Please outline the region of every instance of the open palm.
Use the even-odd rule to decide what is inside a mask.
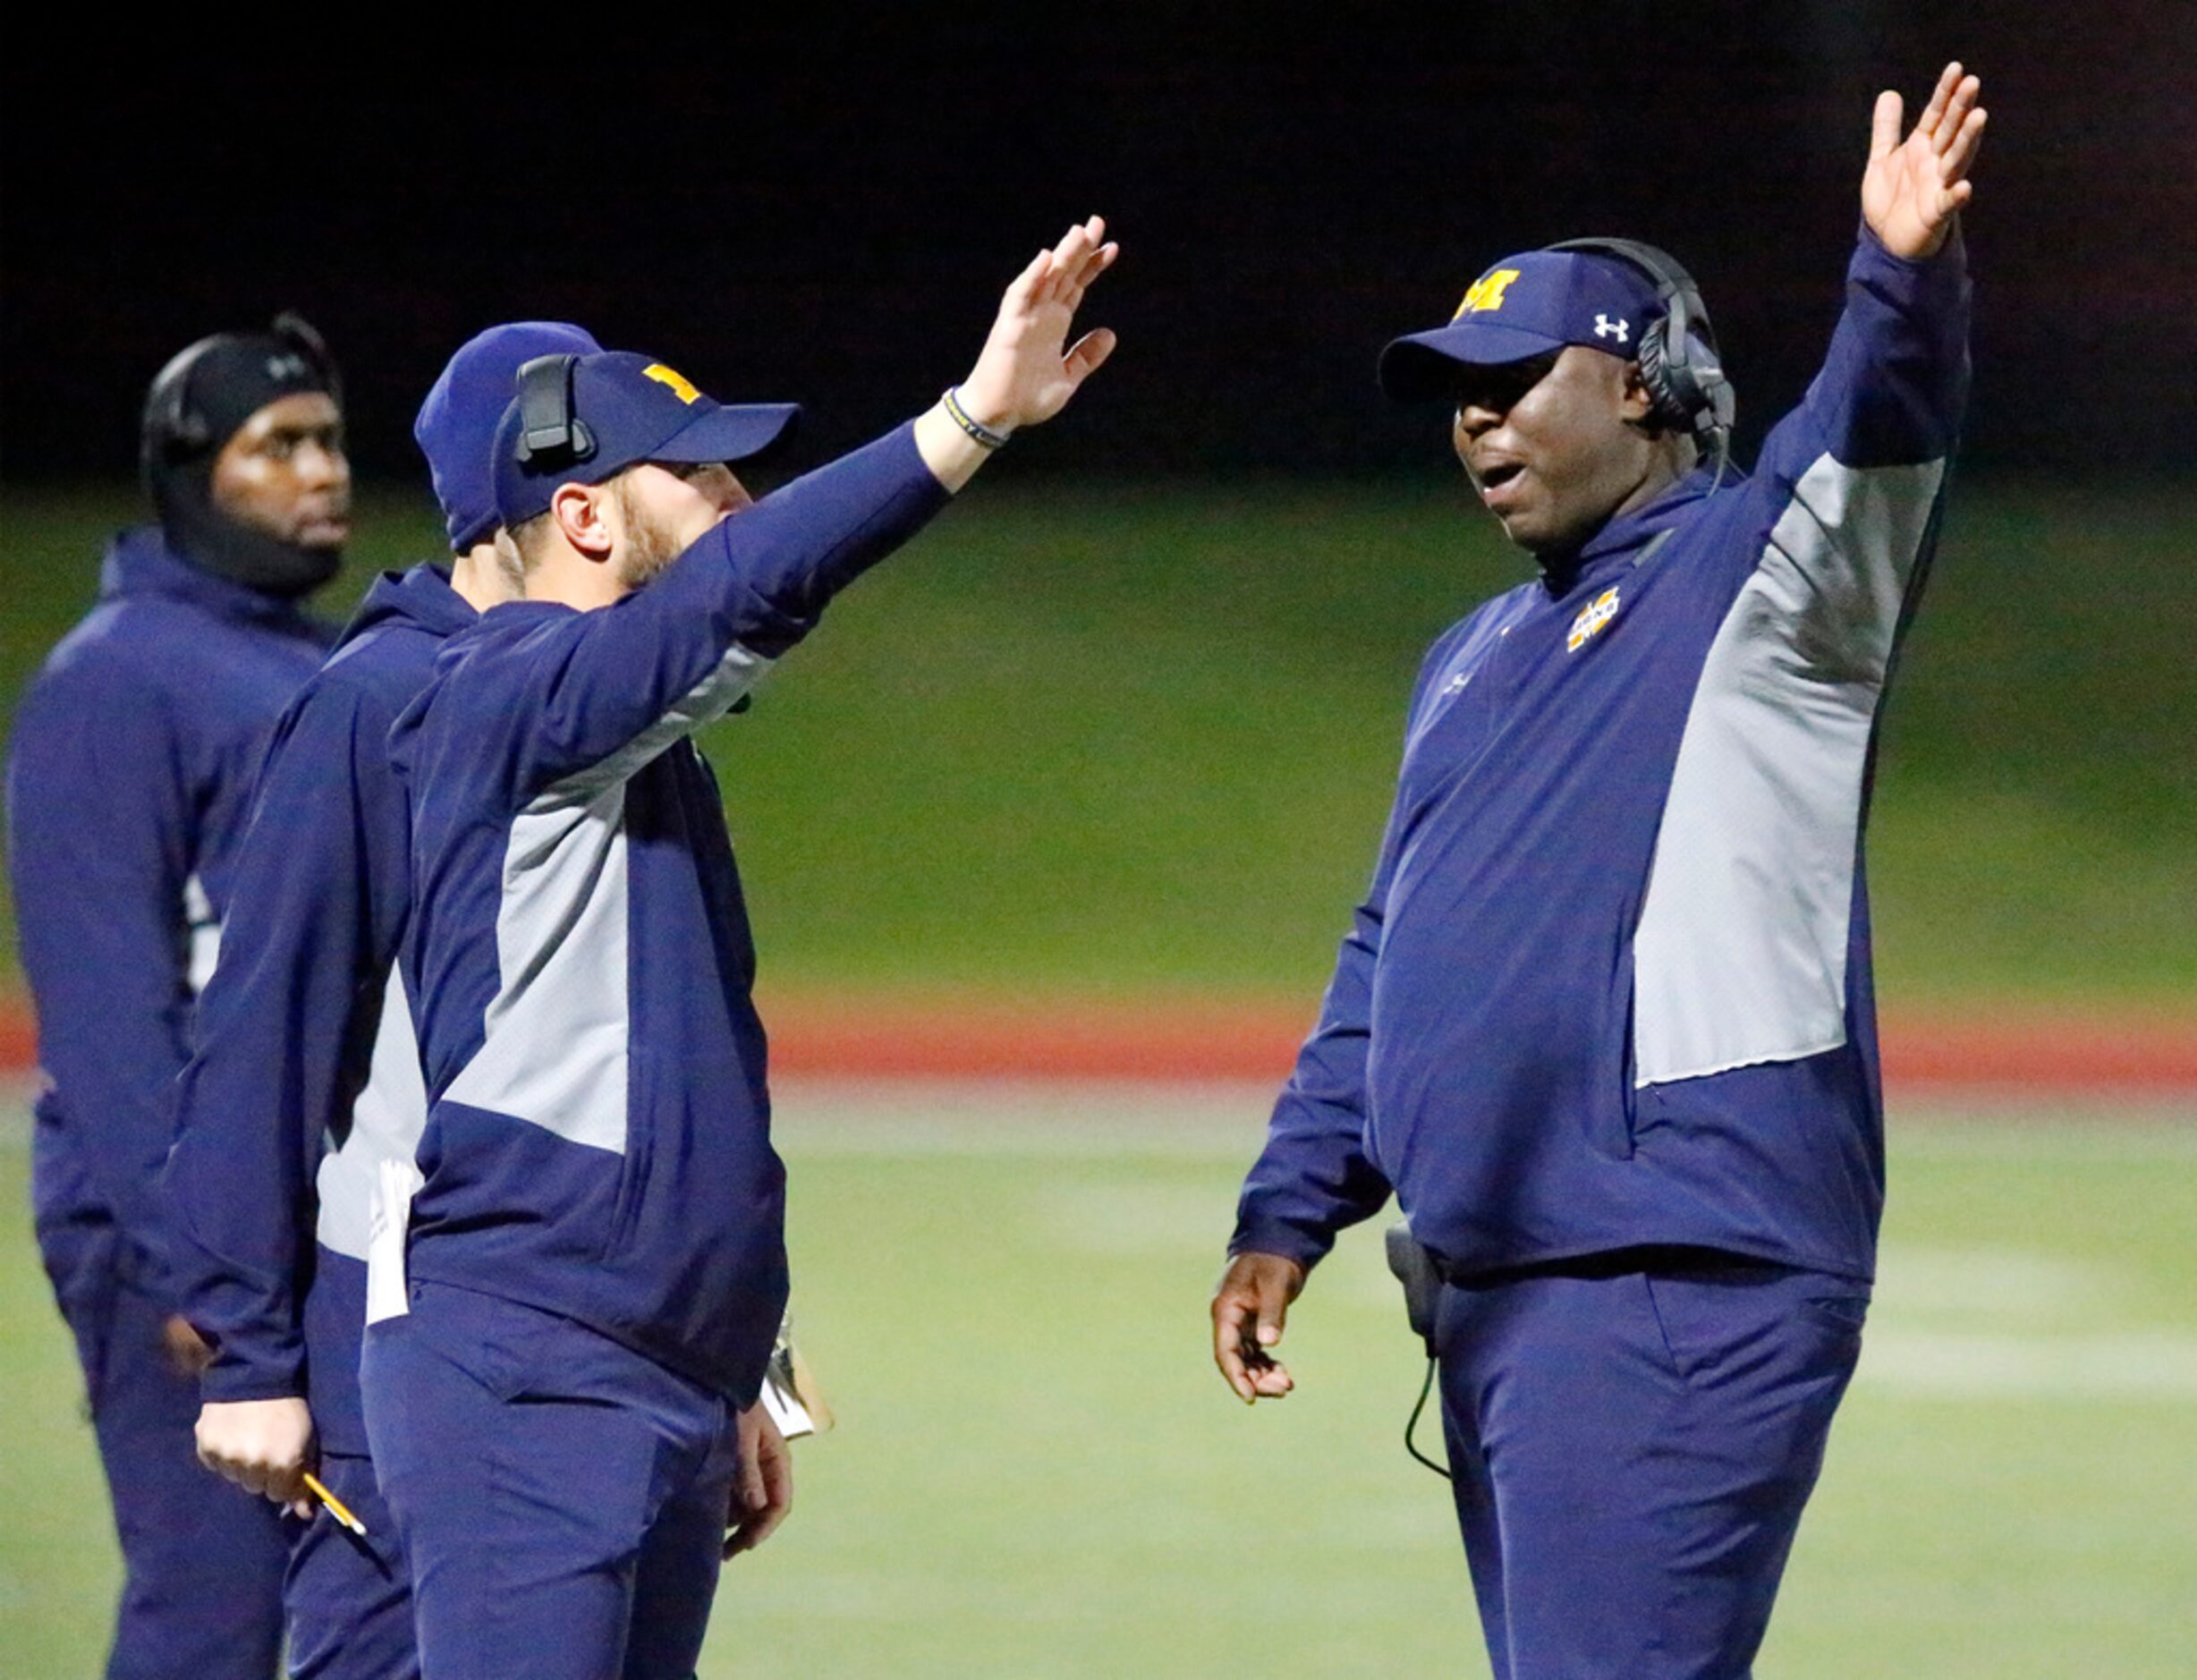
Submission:
[[[1001,430],[1040,423],[1059,412],[1082,382],[1111,354],[1116,337],[1109,328],[1098,328],[1066,348],[1066,336],[1087,288],[1115,262],[1119,246],[1106,241],[1104,219],[1094,216],[1071,228],[1057,247],[1040,251],[1009,286],[979,361],[961,387],[961,399],[970,413]]]
[[[1947,65],[1923,113],[1904,141],[1898,136],[1904,108],[1901,96],[1894,91],[1880,92],[1873,112],[1871,149],[1862,187],[1862,208],[1867,225],[1890,252],[1905,259],[1928,258],[1942,247],[1957,213],[1973,195],[1968,175],[1981,145],[1987,114],[1978,104],[1981,84],[1956,62]]]

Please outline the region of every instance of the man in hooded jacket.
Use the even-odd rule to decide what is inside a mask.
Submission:
[[[171,1084],[187,1059],[195,998],[212,971],[252,784],[279,712],[324,658],[328,634],[298,604],[335,574],[348,530],[350,484],[335,369],[318,335],[288,315],[265,331],[215,335],[181,352],[152,383],[143,415],[141,462],[158,522],[118,536],[105,559],[98,603],[53,651],[21,701],[8,761],[7,827],[22,960],[38,1010],[44,1089],[37,1101],[31,1165],[37,1228],[45,1266],[78,1345],[126,1575],[107,1674],[263,1680],[276,1666],[286,1536],[279,1512],[248,1501],[213,1498],[191,1447],[205,1345],[181,1315],[174,1250],[157,1183],[171,1141]]]

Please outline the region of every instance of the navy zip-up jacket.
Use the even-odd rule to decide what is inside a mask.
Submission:
[[[732,708],[771,663],[807,635],[833,594],[917,531],[948,500],[904,426],[721,522],[644,589],[592,613],[533,600],[498,606],[445,646],[430,685],[400,722],[392,742],[412,796],[414,916],[403,956],[416,1006],[430,1105],[407,1252],[411,1277],[482,1291],[573,1318],[745,1405],[753,1403],[784,1311],[783,1169],[769,1141],[764,1034],[750,997],[755,957],[721,802],[690,735]]]
[[[210,972],[231,893],[234,853],[263,748],[283,708],[324,658],[329,632],[294,606],[189,564],[150,526],[122,534],[105,556],[98,604],[54,649],[26,693],[16,718],[8,773],[9,853],[22,959],[37,1006],[45,1090],[38,1101],[33,1149],[33,1195],[39,1224],[103,1223],[119,1231],[123,1268],[147,1291],[174,1298],[157,1183],[173,1133],[172,1083],[188,1056],[193,1000]]]
[[[411,1014],[396,976],[396,950],[410,912],[410,810],[387,752],[390,728],[428,681],[437,650],[478,616],[439,569],[425,564],[377,580],[335,652],[284,712],[260,775],[250,822],[236,854],[221,959],[198,1007],[195,1054],[178,1085],[176,1133],[166,1175],[186,1315],[216,1350],[200,1387],[210,1402],[306,1396],[325,1450],[361,1455],[368,1451],[358,1394],[358,1360],[366,1312],[368,1239],[385,1162],[411,1163],[427,1111]]]
[[[1924,577],[1968,381],[1968,287],[1959,237],[1923,263],[1896,259],[1864,232],[1826,363],[1800,407],[1769,433],[1753,477],[1716,488],[1701,471],[1597,534],[1562,578],[1529,583],[1486,604],[1438,641],[1417,681],[1395,804],[1372,883],[1243,1192],[1232,1247],[1316,1262],[1341,1228],[1378,1210],[1393,1187],[1416,1236],[1460,1270],[1492,1270],[1644,1244],[1702,1245],[1869,1279],[1883,1192],[1882,1128],[1862,839],[1880,708],[1901,632]]]

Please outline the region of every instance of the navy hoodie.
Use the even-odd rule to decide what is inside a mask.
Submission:
[[[356,1376],[366,1306],[368,1239],[384,1161],[411,1163],[426,1113],[412,1021],[394,965],[410,909],[410,813],[386,745],[391,725],[428,682],[437,650],[478,616],[437,567],[424,565],[377,579],[333,656],[290,704],[275,734],[233,867],[233,904],[219,963],[199,1005],[196,1052],[178,1086],[176,1137],[166,1175],[186,1315],[216,1350],[201,1387],[209,1402],[307,1396],[322,1447],[334,1453],[367,1453]]]
[[[750,997],[755,958],[721,800],[690,736],[732,708],[774,660],[806,635],[836,592],[917,531],[948,499],[904,426],[719,523],[646,587],[598,611],[530,600],[498,606],[444,648],[433,681],[392,737],[412,800],[414,920],[403,945],[430,1099],[407,1258],[412,1277],[492,1294],[577,1319],[744,1405],[754,1401],[786,1299],[782,1167],[769,1141],[764,1035]]]
[[[1800,407],[1770,431],[1752,479],[1692,473],[1648,506],[1610,521],[1565,570],[1489,601],[1436,642],[1412,702],[1398,790],[1373,882],[1243,1194],[1232,1252],[1272,1252],[1310,1264],[1395,1190],[1415,1235],[1460,1270],[1494,1270],[1642,1244],[1698,1244],[1868,1279],[1883,1193],[1882,1128],[1862,839],[1881,706],[1900,638],[1926,573],[1968,382],[1968,284],[1958,235],[1931,261],[1902,261],[1864,233],[1824,367]]]
[[[37,1104],[32,1178],[38,1224],[104,1226],[114,1235],[123,1273],[165,1299],[174,1296],[157,1182],[172,1135],[171,1085],[188,1056],[194,997],[210,974],[233,885],[234,856],[264,746],[284,707],[324,658],[328,632],[295,606],[191,565],[150,526],[122,534],[105,557],[98,604],[51,653],[21,703],[11,743],[7,797],[10,864],[22,959],[38,1011],[40,1060],[47,1083]]]

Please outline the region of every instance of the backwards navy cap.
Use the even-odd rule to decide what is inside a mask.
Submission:
[[[1455,387],[1458,366],[1506,366],[1577,344],[1633,360],[1647,327],[1667,312],[1654,284],[1644,274],[1615,259],[1575,251],[1540,249],[1505,258],[1471,285],[1448,326],[1396,339],[1382,352],[1378,370],[1381,387],[1394,400],[1409,403],[1450,395]]]
[[[586,330],[568,323],[527,321],[492,326],[462,344],[443,370],[420,407],[412,432],[430,467],[434,490],[445,513],[452,551],[460,555],[489,535],[498,524],[490,447],[496,427],[509,403],[515,374],[525,362],[550,353],[592,354],[602,347]]]
[[[571,437],[564,446],[537,447],[528,441],[524,395],[512,399],[495,433],[494,457],[496,503],[504,525],[515,526],[547,511],[558,487],[565,483],[600,484],[635,464],[734,462],[755,457],[782,439],[801,412],[796,404],[720,405],[672,368],[640,353],[607,352],[577,356],[554,372],[564,378]]]

